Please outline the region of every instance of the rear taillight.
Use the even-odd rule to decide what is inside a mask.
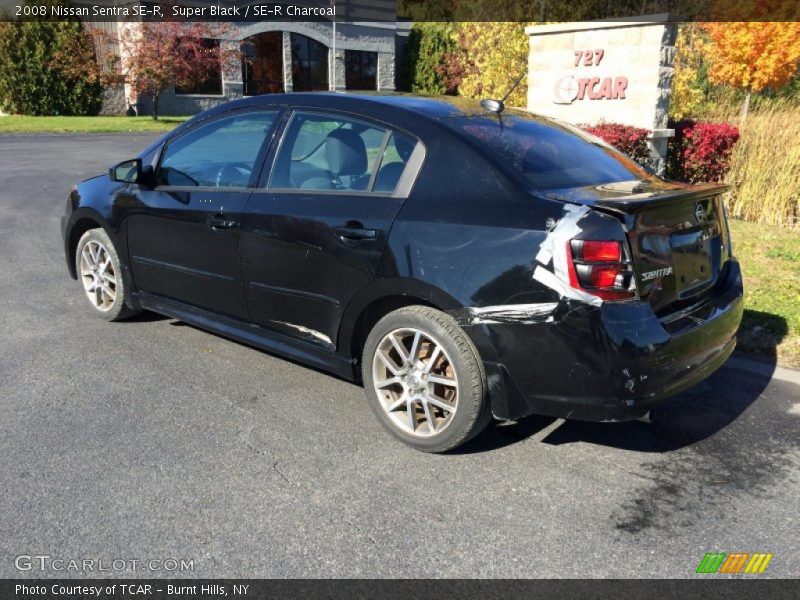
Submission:
[[[623,244],[619,241],[573,240],[567,242],[567,252],[570,286],[606,300],[622,300],[634,298],[636,294],[632,262]]]
[[[580,242],[582,259],[588,262],[617,262],[621,260],[621,247],[618,241],[603,241],[585,240]]]

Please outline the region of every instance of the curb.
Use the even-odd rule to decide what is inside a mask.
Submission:
[[[744,371],[782,381],[800,385],[800,371],[790,369],[758,361],[738,355],[733,355],[723,366],[723,368],[731,368]]]

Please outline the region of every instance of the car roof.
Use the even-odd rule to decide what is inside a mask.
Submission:
[[[472,116],[486,113],[478,101],[470,98],[443,96],[424,96],[400,93],[370,92],[295,92],[291,93],[267,94],[243,98],[217,107],[206,114],[211,114],[224,110],[229,110],[241,105],[270,105],[324,108],[356,111],[371,108],[376,110],[385,109],[395,113],[410,113],[430,119],[440,119],[461,116]]]
[[[428,96],[399,93],[324,93],[328,96],[345,96],[364,101],[377,103],[402,109],[432,118],[438,119],[459,116],[469,116],[486,113],[477,100],[469,98],[452,96]]]

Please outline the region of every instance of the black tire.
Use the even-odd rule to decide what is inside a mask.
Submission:
[[[123,277],[118,254],[111,240],[104,230],[99,228],[86,231],[78,242],[74,258],[79,287],[84,298],[92,313],[108,321],[120,321],[134,316],[142,311],[130,307],[127,303],[129,300]],[[92,275],[83,276],[82,271],[81,257],[85,247],[90,243],[99,244],[107,254],[108,259],[110,259],[115,281],[114,286],[114,300],[106,307],[101,308],[88,297],[89,293],[86,289],[84,281]]]
[[[438,310],[424,306],[409,306],[394,311],[383,317],[372,329],[366,341],[362,358],[362,375],[365,389],[371,408],[379,421],[397,439],[421,451],[438,453],[453,449],[468,441],[481,432],[492,419],[485,373],[481,359],[473,343],[452,317]],[[388,334],[405,328],[417,330],[428,336],[442,347],[454,369],[458,387],[456,408],[449,423],[442,431],[431,433],[426,437],[420,437],[404,430],[388,414],[376,392],[373,361],[377,350]]]

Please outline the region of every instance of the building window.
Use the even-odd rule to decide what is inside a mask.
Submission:
[[[328,49],[325,45],[299,34],[291,33],[293,91],[313,91],[328,90]]]
[[[350,90],[377,90],[377,52],[372,52],[349,50],[345,50],[345,78],[346,88]]]
[[[279,31],[258,34],[244,40],[241,47],[242,55],[243,95],[250,96],[271,93],[280,93],[284,92],[283,71],[283,33]]]
[[[176,86],[175,93],[179,95],[185,94],[200,95],[223,95],[222,75],[221,62],[215,68],[208,78],[200,82],[196,82],[192,87],[180,87]],[[210,50],[215,50],[219,48],[220,40],[214,39],[203,39],[202,43],[204,47]]]

